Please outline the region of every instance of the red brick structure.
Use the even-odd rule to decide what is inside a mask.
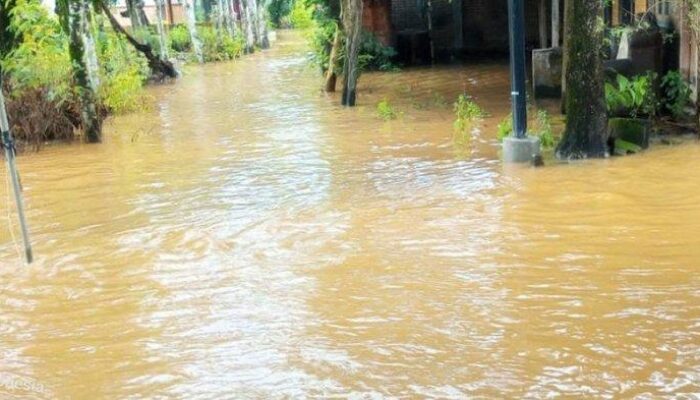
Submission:
[[[381,43],[387,46],[393,46],[393,32],[391,18],[391,0],[363,0],[363,25],[364,29],[375,34]]]

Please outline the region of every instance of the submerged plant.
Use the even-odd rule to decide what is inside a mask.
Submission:
[[[377,115],[384,120],[387,121],[396,119],[400,115],[395,110],[393,106],[389,103],[388,99],[385,98],[377,104]]]
[[[497,140],[502,141],[507,137],[511,135],[513,131],[513,117],[511,113],[499,122],[497,126]]]
[[[458,98],[454,105],[454,110],[456,117],[454,124],[455,130],[461,132],[467,131],[475,121],[482,119],[486,114],[473,100],[470,96],[463,94],[458,97]]]

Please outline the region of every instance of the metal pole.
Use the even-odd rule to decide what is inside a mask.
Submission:
[[[509,22],[511,89],[513,122],[513,130],[515,138],[525,138],[527,129],[526,92],[525,42],[524,15],[524,0],[508,0]]]
[[[0,118],[1,144],[4,150],[4,154],[7,162],[8,169],[13,185],[15,199],[25,250],[26,263],[31,264],[33,261],[33,256],[31,244],[29,238],[28,228],[25,217],[21,185],[20,187],[19,175],[16,167],[15,160],[16,152],[13,138],[11,134],[5,104],[4,97],[1,90],[2,82],[0,77]]]

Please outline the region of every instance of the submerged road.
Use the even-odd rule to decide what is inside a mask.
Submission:
[[[507,112],[507,67],[497,64],[410,70],[396,74],[363,75],[359,109],[340,109],[338,97],[321,94],[318,72],[307,65],[303,39],[285,32],[273,49],[235,62],[190,67],[178,83],[152,89],[153,108],[109,120],[104,144],[51,147],[20,158],[37,263],[26,268],[15,250],[16,228],[0,223],[0,398],[77,399],[380,398],[663,398],[700,396],[700,144],[661,148],[638,156],[539,169],[502,167],[497,155],[494,126]],[[465,89],[491,114],[467,152],[454,144],[450,103]],[[374,104],[387,96],[403,114],[395,121],[383,122],[375,116]],[[0,201],[0,216],[8,215],[7,202]]]

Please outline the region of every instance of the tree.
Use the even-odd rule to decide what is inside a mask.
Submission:
[[[361,40],[363,0],[342,0],[342,21],[345,32],[345,60],[343,69],[344,83],[342,99],[342,104],[348,106],[355,106],[356,102],[356,89],[360,74],[359,55]]]
[[[82,125],[86,142],[95,143],[101,141],[101,121],[98,114],[96,94],[90,80],[86,51],[87,34],[89,30],[87,18],[87,9],[90,5],[84,0],[61,0],[57,6],[62,25],[69,35],[69,50],[76,89],[80,101]]]
[[[195,55],[199,63],[203,63],[204,61],[202,50],[202,46],[201,41],[198,34],[196,24],[196,19],[195,4],[194,0],[184,0],[184,7],[186,12],[187,22],[187,26],[190,33],[192,45]]]
[[[686,25],[691,35],[691,42],[696,53],[700,53],[700,0],[683,0],[680,5],[680,12],[684,19],[685,20],[681,22]],[[696,127],[700,133],[700,95],[696,94],[695,108],[696,110]]]
[[[169,60],[169,55],[167,41],[164,27],[165,11],[165,4],[164,0],[155,0],[156,8],[156,25],[157,31],[159,38],[159,55],[162,60]]]
[[[564,158],[606,157],[608,153],[607,142],[607,117],[604,99],[604,84],[601,45],[603,41],[602,4],[601,0],[567,0],[565,8],[566,18],[565,52],[566,64],[565,78],[566,82],[565,107],[567,114],[566,130],[557,150],[557,157]]]
[[[178,75],[176,70],[172,63],[169,60],[160,58],[154,54],[152,48],[147,44],[142,44],[126,31],[118,22],[104,1],[100,1],[99,3],[114,30],[125,37],[130,44],[138,51],[142,53],[146,58],[152,73],[158,77],[167,77],[174,78]],[[66,2],[70,0],[62,0]]]

